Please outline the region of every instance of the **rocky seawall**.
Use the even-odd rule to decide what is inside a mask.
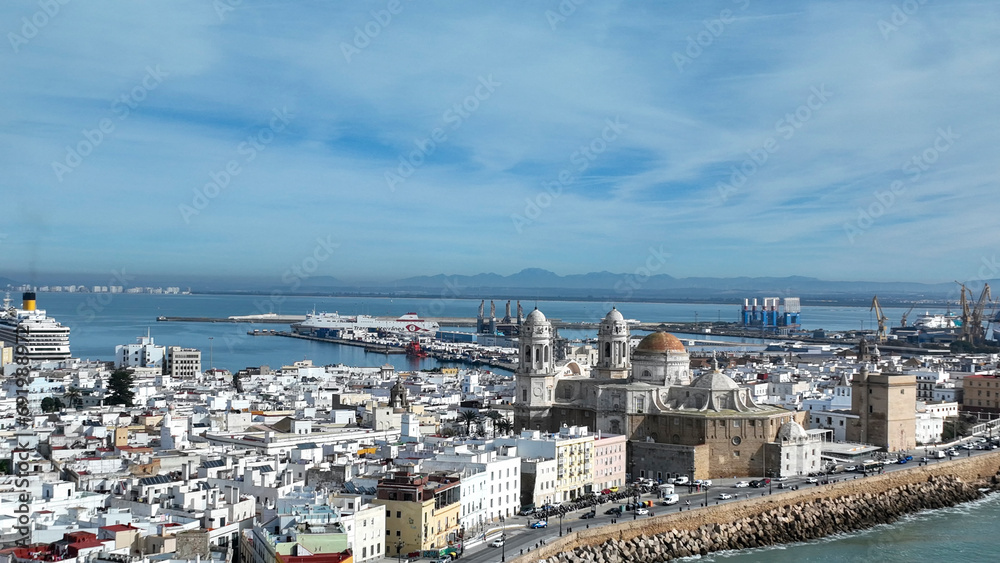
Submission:
[[[656,562],[726,550],[735,550],[811,540],[835,534],[852,532],[895,521],[905,515],[924,510],[949,507],[981,498],[987,491],[1000,489],[1000,455],[992,455],[938,466],[930,466],[873,477],[854,479],[827,486],[766,496],[743,501],[574,532],[516,559],[518,563],[554,562],[633,563]]]

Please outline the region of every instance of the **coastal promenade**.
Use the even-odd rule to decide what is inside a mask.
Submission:
[[[641,537],[647,538],[680,530],[697,534],[703,526],[726,525],[740,521],[761,519],[767,513],[779,512],[794,507],[808,507],[821,503],[859,497],[874,498],[887,492],[922,486],[934,480],[960,480],[965,483],[985,482],[1000,471],[1000,450],[975,453],[967,457],[920,466],[908,464],[882,474],[856,478],[850,476],[829,484],[799,486],[798,490],[785,489],[747,499],[724,502],[702,508],[664,507],[653,508],[657,515],[636,520],[623,516],[618,523],[580,529],[583,522],[574,521],[569,532],[560,537],[544,537],[545,545],[536,548],[532,542],[530,552],[523,554],[508,548],[506,560],[518,563],[534,563],[582,547],[611,550],[610,545],[618,545]],[[500,561],[500,556],[494,550],[484,558],[466,557],[477,561]]]

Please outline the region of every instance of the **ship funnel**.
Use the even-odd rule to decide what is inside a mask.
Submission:
[[[23,299],[23,309],[27,311],[34,311],[36,308],[36,296],[35,292],[24,292],[22,297]]]

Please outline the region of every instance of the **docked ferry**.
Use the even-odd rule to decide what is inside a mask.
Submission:
[[[9,295],[5,297],[0,314],[0,340],[7,346],[14,347],[14,357],[27,357],[30,361],[70,359],[69,333],[71,328],[62,325],[54,319],[47,317],[45,310],[35,309],[35,292],[24,292],[22,308],[12,307]],[[21,345],[26,352],[18,353]]]
[[[305,320],[291,325],[292,329],[295,333],[323,337],[332,336],[331,331],[358,330],[399,332],[410,333],[432,333],[438,331],[439,327],[437,322],[420,318],[416,313],[411,312],[396,318],[375,317],[366,315],[341,315],[337,312],[331,313],[313,313],[307,314]]]

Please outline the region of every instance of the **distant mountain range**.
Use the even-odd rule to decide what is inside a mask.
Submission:
[[[529,268],[510,275],[484,273],[472,275],[439,275],[410,277],[388,282],[351,283],[331,276],[317,276],[277,280],[273,277],[243,278],[236,277],[214,278],[204,276],[185,280],[176,275],[167,280],[156,280],[151,276],[136,276],[130,285],[175,285],[205,293],[256,293],[280,291],[286,294],[321,295],[379,295],[459,298],[584,299],[620,302],[648,300],[711,301],[738,302],[745,298],[778,297],[797,297],[813,302],[869,303],[876,294],[884,305],[894,302],[958,302],[959,286],[955,283],[941,283],[830,281],[801,276],[775,277],[736,277],[730,278],[700,277],[678,278],[665,274],[642,276],[638,274],[618,274],[606,271],[562,276],[544,269]],[[34,282],[39,285],[66,283],[71,276],[63,274],[54,279]],[[76,284],[108,283],[106,275],[94,282],[82,274]],[[975,298],[979,298],[982,282],[969,282]],[[14,285],[26,282],[0,277],[0,284]],[[995,286],[997,280],[985,280]]]

